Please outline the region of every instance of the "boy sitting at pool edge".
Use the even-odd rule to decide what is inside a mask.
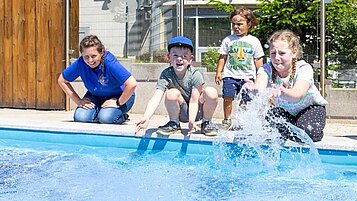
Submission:
[[[218,130],[216,126],[212,121],[212,117],[218,102],[218,92],[212,87],[203,88],[204,82],[202,74],[198,70],[191,66],[191,63],[193,59],[193,45],[191,40],[185,37],[180,36],[172,38],[169,42],[167,57],[171,66],[163,70],[157,82],[154,94],[149,101],[143,116],[136,125],[136,134],[142,129],[146,129],[150,120],[161,101],[162,97],[165,97],[164,103],[169,116],[169,122],[164,125],[158,127],[157,134],[168,135],[182,132],[181,131],[180,122],[188,122],[189,133],[199,130],[196,121],[202,120],[201,129],[201,133],[210,136],[216,136]]]

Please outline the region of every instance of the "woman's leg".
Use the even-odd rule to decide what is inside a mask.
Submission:
[[[94,109],[86,109],[79,107],[75,110],[74,117],[74,121],[77,122],[95,123],[98,122],[97,116],[98,114],[98,110],[99,110],[97,106],[96,105]]]
[[[109,124],[121,124],[127,120],[128,120],[128,115],[126,114],[132,107],[134,103],[135,99],[135,95],[132,95],[128,101],[123,105],[119,108],[104,108],[100,109],[98,116],[98,119],[100,123]]]
[[[91,102],[95,104],[95,108],[91,109],[86,109],[79,107],[75,110],[74,117],[74,121],[77,122],[81,122],[94,123],[98,122],[97,116],[99,111],[99,107],[102,103],[102,101],[100,99],[88,92],[84,95],[84,98],[87,98],[91,100]]]

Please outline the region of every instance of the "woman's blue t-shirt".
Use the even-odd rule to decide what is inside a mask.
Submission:
[[[113,54],[106,50],[104,57],[104,73],[103,78],[101,83],[100,76],[102,72],[102,66],[100,65],[95,69],[90,68],[84,61],[83,57],[79,58],[62,72],[64,79],[71,82],[80,77],[89,92],[96,96],[103,97],[111,97],[121,95],[124,89],[123,85],[127,79],[131,76],[131,73],[124,68],[115,57]]]

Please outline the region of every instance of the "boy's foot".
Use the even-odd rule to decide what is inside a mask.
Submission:
[[[238,124],[233,124],[229,129],[229,131],[238,131],[243,129],[244,128],[240,125]]]
[[[216,125],[211,121],[204,121],[203,123],[202,121],[201,128],[201,133],[207,136],[214,136],[218,135],[218,129]]]
[[[181,129],[180,124],[177,124],[177,123],[173,121],[169,121],[169,122],[162,126],[159,126],[157,131],[155,132],[158,134],[165,135],[169,135],[179,133],[181,133]]]
[[[232,123],[231,119],[224,119],[223,121],[222,119],[222,124],[221,125],[222,129],[226,130],[230,129],[230,128],[232,124]]]

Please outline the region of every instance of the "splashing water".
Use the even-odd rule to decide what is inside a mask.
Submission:
[[[282,174],[281,170],[283,169],[289,174],[293,173],[300,176],[312,176],[322,173],[321,162],[318,152],[311,139],[304,131],[283,119],[277,119],[282,123],[284,123],[291,127],[292,134],[298,137],[301,141],[301,143],[286,142],[276,128],[271,128],[265,118],[268,111],[271,107],[271,103],[269,98],[274,89],[269,87],[265,92],[259,94],[249,94],[252,100],[244,105],[240,103],[241,94],[239,93],[237,97],[237,104],[236,109],[232,115],[233,122],[230,131],[220,130],[219,137],[215,140],[214,144],[216,148],[215,155],[216,161],[221,164],[230,164],[233,160],[233,165],[241,172],[254,174],[267,173],[277,173]],[[237,147],[232,149],[229,145],[230,142]],[[247,89],[243,86],[242,91]]]

